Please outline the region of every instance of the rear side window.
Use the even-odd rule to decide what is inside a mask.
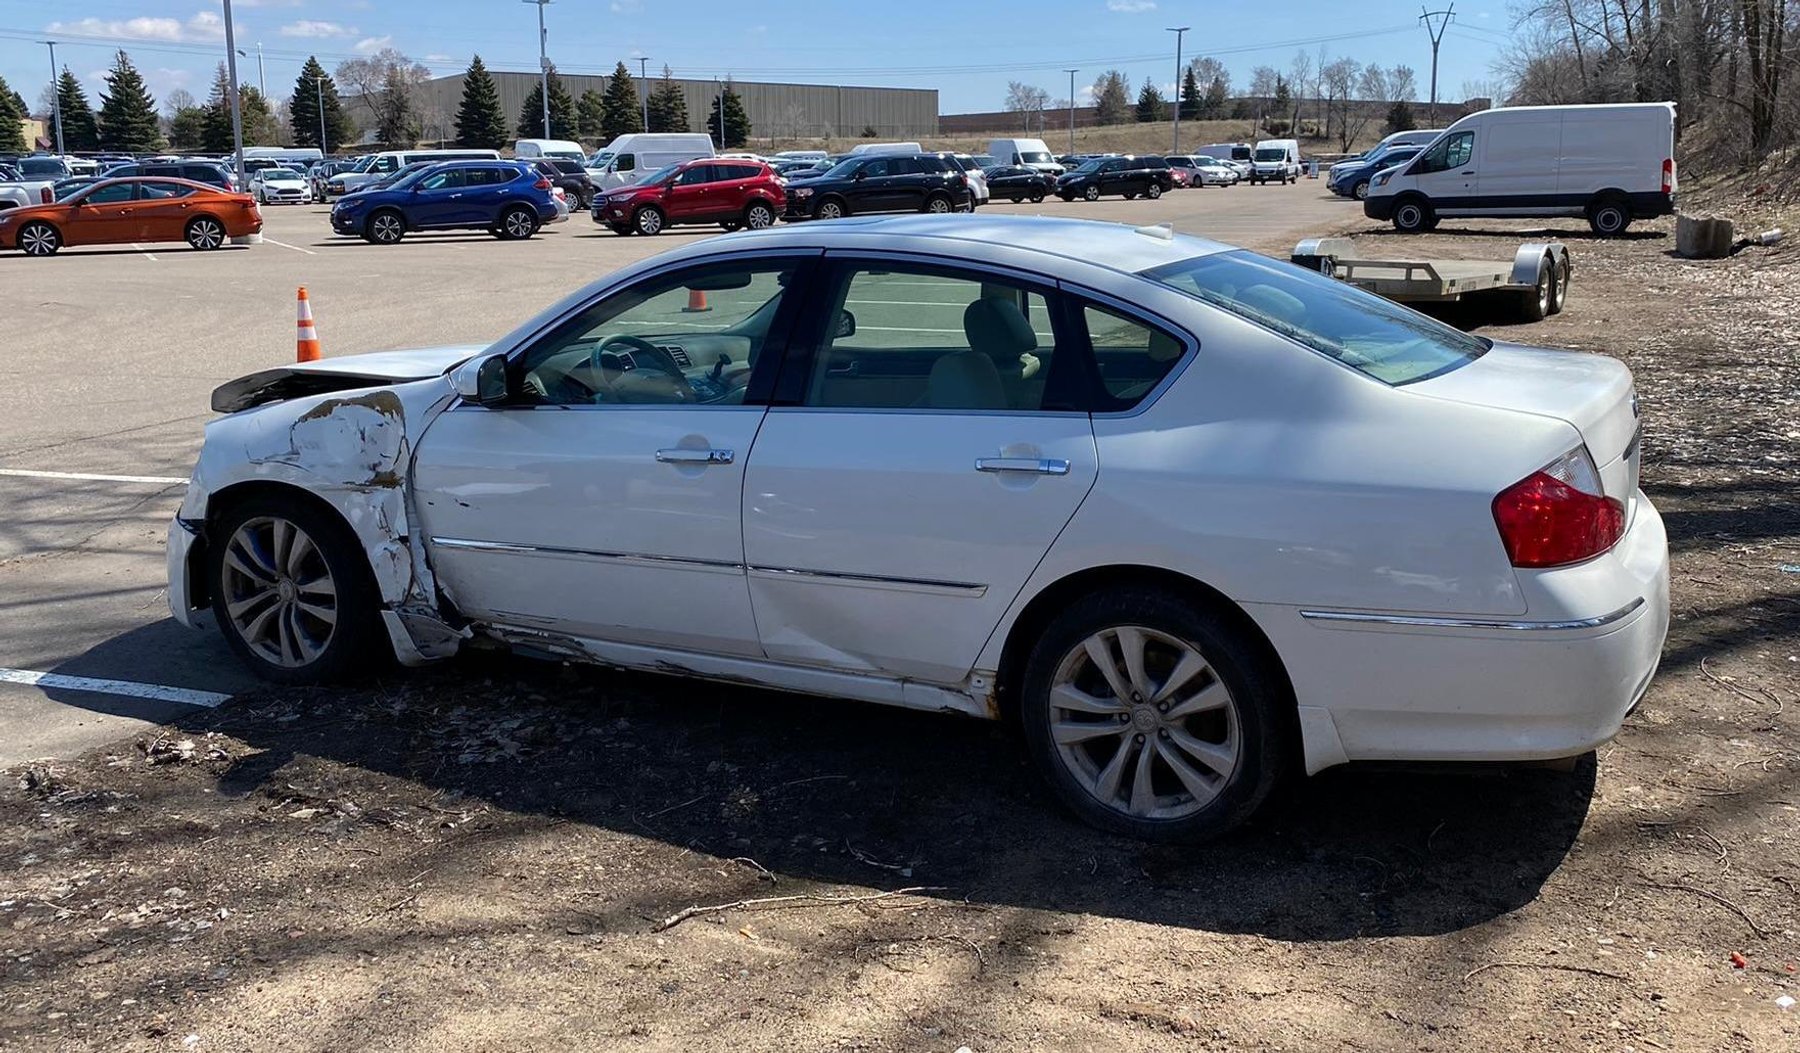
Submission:
[[[1098,371],[1100,385],[1113,402],[1111,409],[1120,410],[1132,408],[1158,385],[1185,353],[1185,345],[1172,335],[1108,308],[1090,304],[1083,307],[1082,317]]]
[[[1480,357],[1490,346],[1487,342],[1370,293],[1302,268],[1242,250],[1193,258],[1142,272],[1145,277],[1283,336],[1384,383],[1400,386],[1448,372]]]
[[[194,187],[183,183],[157,181],[138,184],[138,200],[172,199],[186,197],[196,192]]]

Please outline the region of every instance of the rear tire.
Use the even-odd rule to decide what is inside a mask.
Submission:
[[[1550,311],[1551,314],[1560,314],[1567,303],[1570,274],[1570,268],[1566,255],[1555,266],[1555,283]]]
[[[507,209],[501,214],[497,226],[503,238],[507,240],[523,240],[531,238],[539,229],[539,218],[534,210],[521,206],[514,206]]]
[[[1090,595],[1067,608],[1042,632],[1027,661],[1018,694],[1022,730],[1033,765],[1063,803],[1086,822],[1110,832],[1150,841],[1193,842],[1217,837],[1245,822],[1270,795],[1288,767],[1291,698],[1279,673],[1251,640],[1225,619],[1181,596],[1149,588],[1127,588]]]
[[[30,256],[47,257],[55,255],[62,245],[60,234],[51,224],[39,221],[32,221],[21,228],[18,237],[18,246],[24,254]]]
[[[214,616],[229,646],[261,678],[285,684],[313,684],[342,680],[366,672],[383,657],[378,645],[387,639],[379,613],[379,595],[361,545],[343,522],[301,497],[275,493],[255,496],[221,511],[209,526],[208,574]]]
[[[776,216],[772,207],[765,202],[757,201],[748,205],[745,210],[742,222],[742,226],[747,229],[756,230],[766,229],[775,225],[776,221]]]
[[[220,248],[226,241],[226,231],[222,224],[215,218],[208,216],[199,216],[189,221],[184,230],[184,240],[196,251],[210,251]]]
[[[922,211],[933,214],[947,214],[955,210],[955,206],[951,199],[946,195],[939,193],[934,193],[925,200]],[[971,212],[974,206],[971,201]]]
[[[1149,199],[1154,200],[1159,199],[1163,192],[1163,188],[1157,183],[1151,183],[1146,189],[1145,194]]]
[[[1590,206],[1587,218],[1594,233],[1603,237],[1617,236],[1623,233],[1632,221],[1628,203],[1616,197],[1608,197],[1601,199]]]
[[[1040,203],[1044,200],[1045,194],[1041,191],[1035,191],[1029,196],[1029,200],[1034,204]],[[1016,204],[1017,199],[1015,199]]]

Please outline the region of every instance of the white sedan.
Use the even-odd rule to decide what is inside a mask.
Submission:
[[[279,168],[271,168],[255,172],[250,179],[250,190],[258,204],[310,204],[312,200],[312,186],[306,176],[297,171]]]
[[[1204,839],[1241,823],[1283,779],[1355,760],[1520,761],[1576,757],[1610,738],[1649,685],[1668,626],[1668,553],[1661,517],[1637,487],[1639,423],[1630,372],[1610,357],[1499,345],[1286,263],[1160,229],[1031,217],[917,216],[754,230],[694,243],[626,268],[579,291],[490,346],[364,355],[271,369],[226,384],[168,542],[171,607],[181,623],[216,622],[240,658],[269,680],[305,684],[449,656],[474,636],[568,658],[1021,723],[1032,761],[1069,808],[1102,828],[1154,840]]]

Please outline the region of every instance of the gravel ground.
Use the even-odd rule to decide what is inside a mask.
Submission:
[[[1800,513],[1794,500],[1800,432],[1800,250],[1760,248],[1707,264],[1672,259],[1672,222],[1653,222],[1612,243],[1566,231],[1577,269],[1566,314],[1516,329],[1471,309],[1450,316],[1491,336],[1617,355],[1636,371],[1646,422],[1645,488],[1667,517],[1674,557],[1674,620],[1661,674],[1619,738],[1573,770],[1335,771],[1297,787],[1256,827],[1207,849],[1155,848],[1098,835],[1058,813],[1000,729],[878,708],[483,656],[350,691],[268,691],[70,763],[15,769],[0,787],[0,1047],[26,1049],[503,1050],[531,1048],[956,1050],[1287,1049],[1791,1050],[1800,1045],[1800,975]],[[1421,239],[1370,230],[1365,243],[1400,252],[1505,256],[1521,225],[1471,224]]]

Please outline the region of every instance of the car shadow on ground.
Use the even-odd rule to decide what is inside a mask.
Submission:
[[[1443,933],[1486,922],[1528,904],[1571,849],[1587,815],[1596,773],[1591,754],[1571,772],[1498,768],[1456,772],[1341,770],[1297,782],[1254,826],[1209,847],[1159,846],[1103,835],[1067,817],[1028,771],[1016,738],[1001,726],[934,714],[489,654],[340,689],[269,689],[250,693],[216,710],[193,710],[174,722],[181,735],[222,732],[249,746],[218,779],[223,800],[284,785],[296,766],[332,761],[340,784],[408,779],[426,795],[457,795],[523,818],[545,817],[646,838],[724,859],[747,857],[784,876],[827,883],[942,886],[944,897],[1039,910],[1085,913],[1219,932],[1308,941]],[[131,637],[164,631],[155,625],[120,636],[71,664],[95,669],[112,648],[141,652]],[[53,689],[50,696],[72,705],[91,705],[93,696]],[[670,908],[657,898],[638,905],[644,917]]]

